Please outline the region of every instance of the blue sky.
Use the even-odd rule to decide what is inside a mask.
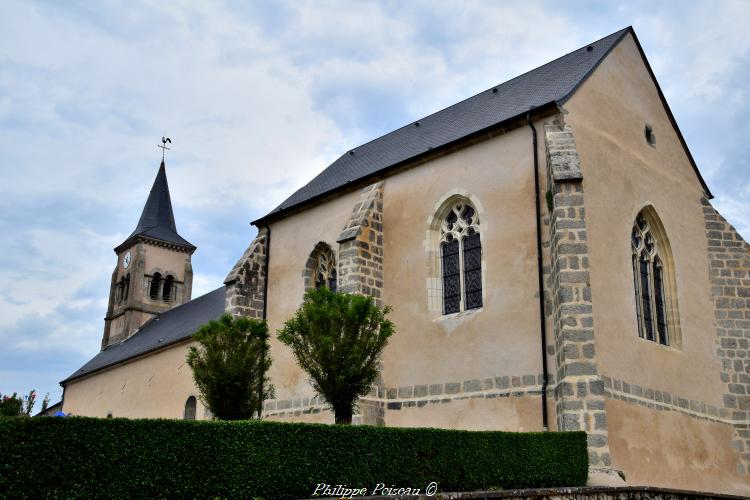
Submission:
[[[199,248],[194,257],[194,297],[216,288],[255,234],[248,221],[263,215],[346,150],[535,67],[626,26],[633,25],[697,163],[716,198],[714,203],[747,239],[750,235],[750,94],[750,39],[747,35],[750,2],[580,2],[555,0],[514,2],[447,1],[373,2],[3,2],[0,26],[0,202],[0,393],[35,389],[57,401],[62,393],[57,383],[99,351],[110,276],[116,261],[112,248],[124,240],[136,223],[161,159],[157,144],[164,133],[174,140],[166,165],[179,232]]]

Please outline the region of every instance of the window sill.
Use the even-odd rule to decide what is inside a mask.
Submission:
[[[649,340],[643,337],[636,337],[638,341],[644,342],[657,347],[670,351],[678,353],[683,353],[682,349],[672,344],[668,345],[665,345],[655,341]]]
[[[483,307],[468,310],[439,316],[433,320],[434,323],[438,323],[446,321],[451,321],[464,319],[480,313],[483,311]]]

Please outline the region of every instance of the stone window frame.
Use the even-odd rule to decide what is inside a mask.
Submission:
[[[682,349],[681,327],[677,297],[677,290],[675,264],[668,236],[659,216],[652,204],[647,204],[633,215],[628,238],[631,260],[632,285],[634,292],[631,296],[634,314],[636,338],[665,348]],[[656,315],[656,302],[653,270],[649,275],[649,284],[651,292],[650,303],[654,333],[654,339],[647,339],[644,321],[644,309],[639,281],[641,277],[636,266],[640,257],[636,252],[641,252],[645,249],[643,244],[635,248],[633,237],[634,231],[651,236],[653,240],[653,248],[649,253],[649,263],[653,266],[659,266],[662,274],[662,286],[667,332],[667,344],[661,343],[659,338],[658,321]],[[645,220],[646,230],[638,229],[638,218]]]
[[[338,289],[338,283],[339,275],[338,266],[339,260],[335,248],[324,241],[319,241],[310,253],[306,262],[303,273],[304,283],[304,291],[306,292],[315,288],[316,278],[319,273],[321,266],[325,266],[324,275],[327,289],[329,287],[330,279],[333,278],[336,283],[336,289]],[[322,256],[328,261],[327,263],[320,261]]]
[[[152,302],[163,302],[168,304],[176,302],[180,287],[184,282],[178,281],[177,275],[174,271],[166,270],[157,267],[152,269],[150,273],[147,273],[144,281],[145,297]],[[155,299],[152,294],[152,284],[154,277],[159,274],[159,281],[156,293]],[[164,296],[164,286],[170,276],[171,291],[167,300]]]
[[[424,241],[424,247],[427,257],[427,275],[426,284],[428,311],[434,314],[436,319],[451,318],[474,314],[482,311],[487,303],[487,292],[486,279],[487,273],[486,252],[484,248],[481,256],[482,306],[475,309],[463,310],[463,298],[460,312],[444,314],[441,250],[440,244],[442,235],[441,228],[443,219],[458,201],[463,201],[473,207],[481,224],[481,240],[484,247],[489,230],[485,208],[477,197],[467,190],[462,188],[455,188],[443,194],[433,206],[432,214],[428,216],[426,222],[427,226],[426,237]]]

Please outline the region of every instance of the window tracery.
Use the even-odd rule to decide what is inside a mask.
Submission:
[[[327,247],[318,252],[317,263],[315,274],[315,288],[318,289],[324,287],[328,288],[332,291],[336,291],[337,285],[337,278],[335,258],[333,251],[330,247]]]
[[[663,345],[670,345],[671,328],[676,326],[669,321],[670,311],[668,305],[670,301],[667,297],[669,293],[668,273],[665,267],[665,258],[669,258],[669,251],[666,241],[660,237],[653,221],[642,212],[637,217],[631,233],[632,262],[634,277],[636,312],[639,336]]]
[[[337,268],[336,255],[333,249],[327,244],[323,242],[319,242],[310,254],[305,265],[304,275],[305,285],[305,290],[316,289],[324,287],[333,291],[337,291]]]
[[[479,218],[475,208],[463,198],[454,202],[441,220],[440,229],[440,247],[443,293],[443,314],[449,314],[482,307],[481,239],[480,234]]]

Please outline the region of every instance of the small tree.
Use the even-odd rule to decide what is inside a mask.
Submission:
[[[188,352],[187,361],[193,372],[193,376],[202,400],[216,418],[227,420],[247,419],[260,414],[265,396],[264,391],[267,380],[266,373],[271,364],[268,349],[268,330],[266,322],[242,317],[238,318],[225,314],[219,320],[203,325],[194,337],[201,347],[191,347]]]
[[[40,412],[41,413],[43,413],[48,409],[50,400],[49,393],[46,393],[42,401],[42,406]]]
[[[12,396],[5,395],[0,398],[0,415],[5,416],[31,416],[36,398],[36,390],[31,390],[27,396],[21,397],[18,394],[14,392]]]
[[[36,400],[36,390],[31,390],[28,395],[24,397],[23,401],[23,405],[22,409],[21,414],[25,416],[31,416]]]
[[[330,405],[334,411],[336,424],[350,424],[356,401],[368,393],[378,374],[378,363],[382,352],[394,330],[393,322],[384,318],[391,308],[379,308],[369,296],[333,292],[325,288],[307,292],[302,305],[291,319],[285,322],[283,329],[278,331],[278,339],[290,347],[299,364],[310,376],[312,386]]]
[[[0,415],[9,417],[13,417],[21,415],[23,403],[23,401],[15,392],[11,395],[4,395],[0,400]]]

